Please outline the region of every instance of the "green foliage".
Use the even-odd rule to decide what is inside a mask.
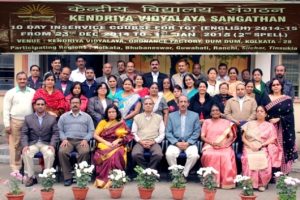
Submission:
[[[203,185],[203,187],[209,190],[215,190],[217,186],[216,179],[215,175],[218,174],[218,170],[217,172],[213,167],[207,167],[205,168],[200,168],[197,172],[197,173],[199,176],[200,180]]]
[[[22,193],[23,192],[20,187],[21,182],[23,178],[21,174],[18,172],[13,172],[9,175],[11,175],[11,178],[8,183],[9,189],[9,193],[14,195],[18,195]]]
[[[114,188],[119,188],[123,187],[126,183],[127,182],[129,181],[129,178],[127,177],[125,172],[121,170],[117,169],[113,169],[112,172],[111,170],[108,177],[111,182],[111,186],[109,187]]]
[[[76,183],[79,188],[86,188],[88,183],[91,181],[91,177],[93,172],[94,166],[94,165],[89,166],[87,162],[85,161],[84,161],[78,164],[75,164],[75,175]]]
[[[168,168],[171,172],[170,172],[172,179],[172,183],[171,187],[174,188],[185,188],[186,184],[186,181],[183,174],[184,167],[180,165],[174,165]]]
[[[242,188],[243,190],[242,194],[245,196],[253,196],[254,194],[253,186],[252,185],[252,181],[250,177],[246,176],[237,175],[234,181],[236,184],[237,182],[238,187]]]
[[[49,169],[45,169],[42,174],[39,174],[39,176],[41,179],[41,184],[43,188],[42,190],[48,192],[52,190],[53,190],[53,186],[56,180],[55,178],[56,178],[55,174],[56,170],[53,168]]]
[[[150,169],[151,168],[144,169],[140,166],[136,166],[134,169],[134,170],[137,174],[137,177],[135,179],[137,182],[139,187],[140,187],[148,189],[154,188],[155,184],[160,176],[157,171],[158,170]]]
[[[295,178],[289,177],[280,172],[274,175],[277,177],[276,185],[277,193],[279,197],[279,200],[296,200],[297,185],[300,183],[300,180]]]

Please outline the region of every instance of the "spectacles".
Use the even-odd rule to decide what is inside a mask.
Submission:
[[[280,84],[272,84],[272,86],[280,86]]]

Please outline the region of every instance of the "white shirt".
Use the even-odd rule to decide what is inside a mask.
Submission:
[[[242,111],[243,103],[245,99],[245,96],[241,98],[237,96],[237,99],[239,103],[240,109],[241,113]]]
[[[69,80],[75,82],[77,81],[82,83],[83,82],[86,80],[85,73],[84,71],[83,73],[78,70],[80,69],[75,69],[77,70],[73,70],[71,73]]]
[[[29,115],[33,113],[32,104],[32,100],[34,96],[35,92],[36,91],[28,87],[23,91],[19,89],[18,85],[17,87],[11,89],[7,91],[4,97],[3,104],[3,118],[4,126],[6,127],[10,127],[10,120],[11,118],[19,120],[24,120],[26,115]]]
[[[104,112],[106,110],[107,106],[107,104],[106,99],[102,99],[101,101],[103,108]]]
[[[224,77],[220,77],[220,76],[217,77],[217,81],[224,82],[230,81],[229,80],[229,76],[225,75]]]
[[[208,94],[213,97],[214,96],[217,94],[219,94],[219,88],[220,82],[218,81],[216,81],[215,85],[212,85],[207,81],[208,86],[207,91]]]
[[[153,78],[153,82],[156,82],[157,84],[158,80],[159,72],[156,73],[152,72],[151,73]]]
[[[185,132],[186,117],[187,116],[186,112],[185,114],[180,113],[181,127],[181,138],[184,138]]]
[[[164,122],[162,119],[159,126],[159,136],[154,139],[155,142],[157,143],[161,143],[162,141],[165,137],[165,127]],[[138,142],[140,141],[140,139],[137,133],[138,131],[137,125],[134,120],[132,126],[132,132],[134,136],[135,141]],[[146,120],[148,120],[148,122],[151,118],[152,114],[150,116],[146,116]]]

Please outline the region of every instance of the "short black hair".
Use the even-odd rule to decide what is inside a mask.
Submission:
[[[107,91],[105,95],[106,98],[109,94],[110,92],[110,90],[108,86],[105,82],[101,82],[97,87],[96,90],[97,96],[98,94],[98,89],[104,85],[106,87]]]
[[[30,66],[30,71],[31,71],[33,67],[37,67],[39,70],[40,71],[41,70],[39,66],[35,64],[34,64]]]
[[[116,110],[117,115],[116,120],[119,121],[120,121],[122,117],[121,113],[118,108],[115,104],[110,104],[110,106],[109,104],[105,110],[105,112],[103,118],[103,119],[108,122],[109,121],[108,114],[108,110],[112,108]]]
[[[80,97],[74,96],[72,96],[70,100],[70,104],[71,103],[73,99],[79,99],[80,104],[81,104],[81,100]]]
[[[189,64],[187,60],[188,59],[182,58],[178,60],[176,64],[181,63],[179,62],[184,62],[187,66]]]
[[[84,59],[82,60],[86,61],[86,58],[84,56],[80,55],[78,56],[76,56],[75,60],[77,63],[78,59]]]
[[[56,56],[51,59],[51,63],[55,61],[56,60],[60,60],[60,63],[62,59],[60,58],[62,57]]]
[[[79,98],[81,96],[83,91],[82,92],[81,82],[79,82],[77,81],[73,83],[70,89],[71,94],[74,96],[73,89],[74,91],[75,86],[79,85],[81,89],[80,91]]]
[[[95,69],[91,67],[87,67],[85,71],[89,70],[93,70],[92,71],[95,72],[94,70]]]
[[[182,93],[182,87],[180,85],[176,84],[174,87],[174,89],[180,90]]]
[[[187,89],[187,84],[186,86],[185,80],[188,76],[189,77],[194,81],[194,88],[196,84],[196,82],[194,76],[190,73],[186,73],[188,74],[184,75],[183,80],[183,85],[184,89]]]
[[[20,75],[25,75],[27,78],[27,74],[23,71],[21,71],[16,74],[16,78]]]
[[[160,63],[158,59],[152,59],[150,62],[150,66],[152,62],[157,61],[159,65]]]
[[[225,66],[226,70],[228,67],[226,63],[221,63],[218,65],[218,69],[220,69],[221,66]]]
[[[118,59],[117,64],[119,63],[123,63],[125,67],[126,63],[124,60],[119,60]]]
[[[42,100],[46,106],[47,103],[45,99],[41,97],[40,97],[36,99],[35,100],[35,101],[31,103],[36,104],[37,101]]]

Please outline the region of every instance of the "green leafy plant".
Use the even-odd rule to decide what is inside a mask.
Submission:
[[[109,187],[114,188],[120,188],[124,186],[129,180],[129,179],[126,175],[125,171],[123,171],[118,169],[114,169],[111,171],[110,172],[108,177],[111,182],[111,186]]]
[[[172,179],[172,183],[171,188],[185,188],[186,184],[186,181],[183,174],[184,167],[180,165],[173,165],[171,166],[167,169],[171,171],[170,172]]]
[[[21,182],[23,178],[23,176],[18,172],[13,172],[9,175],[11,176],[10,180],[7,181],[9,188],[9,193],[14,195],[18,195],[22,193],[23,193],[23,192],[20,187]]]
[[[237,175],[234,181],[234,183],[237,183],[238,187],[242,188],[243,192],[242,191],[242,195],[247,196],[254,196],[254,192],[251,178],[247,176]]]
[[[281,172],[276,172],[275,174],[274,172],[276,179],[276,185],[277,193],[279,197],[279,200],[296,200],[296,197],[297,187],[300,183],[300,181],[299,179],[290,177],[285,175]]]
[[[75,164],[75,175],[76,183],[79,188],[86,188],[88,183],[91,181],[91,177],[94,169],[94,165],[87,165],[89,164],[85,161],[84,161],[78,164]]]
[[[39,174],[39,176],[41,179],[41,184],[43,188],[42,191],[44,191],[48,192],[52,190],[53,190],[53,186],[56,180],[55,181],[56,176],[56,174],[55,176],[56,170],[53,168],[49,169],[45,169],[42,174]]]
[[[138,186],[146,189],[150,189],[154,188],[155,184],[158,180],[160,176],[156,170],[150,168],[144,169],[140,166],[136,166],[134,169],[134,171],[137,173],[137,177],[134,179],[138,182]]]
[[[197,172],[200,178],[200,180],[205,188],[209,190],[215,190],[217,186],[215,175],[219,172],[212,167],[207,167],[205,168],[200,168]]]

